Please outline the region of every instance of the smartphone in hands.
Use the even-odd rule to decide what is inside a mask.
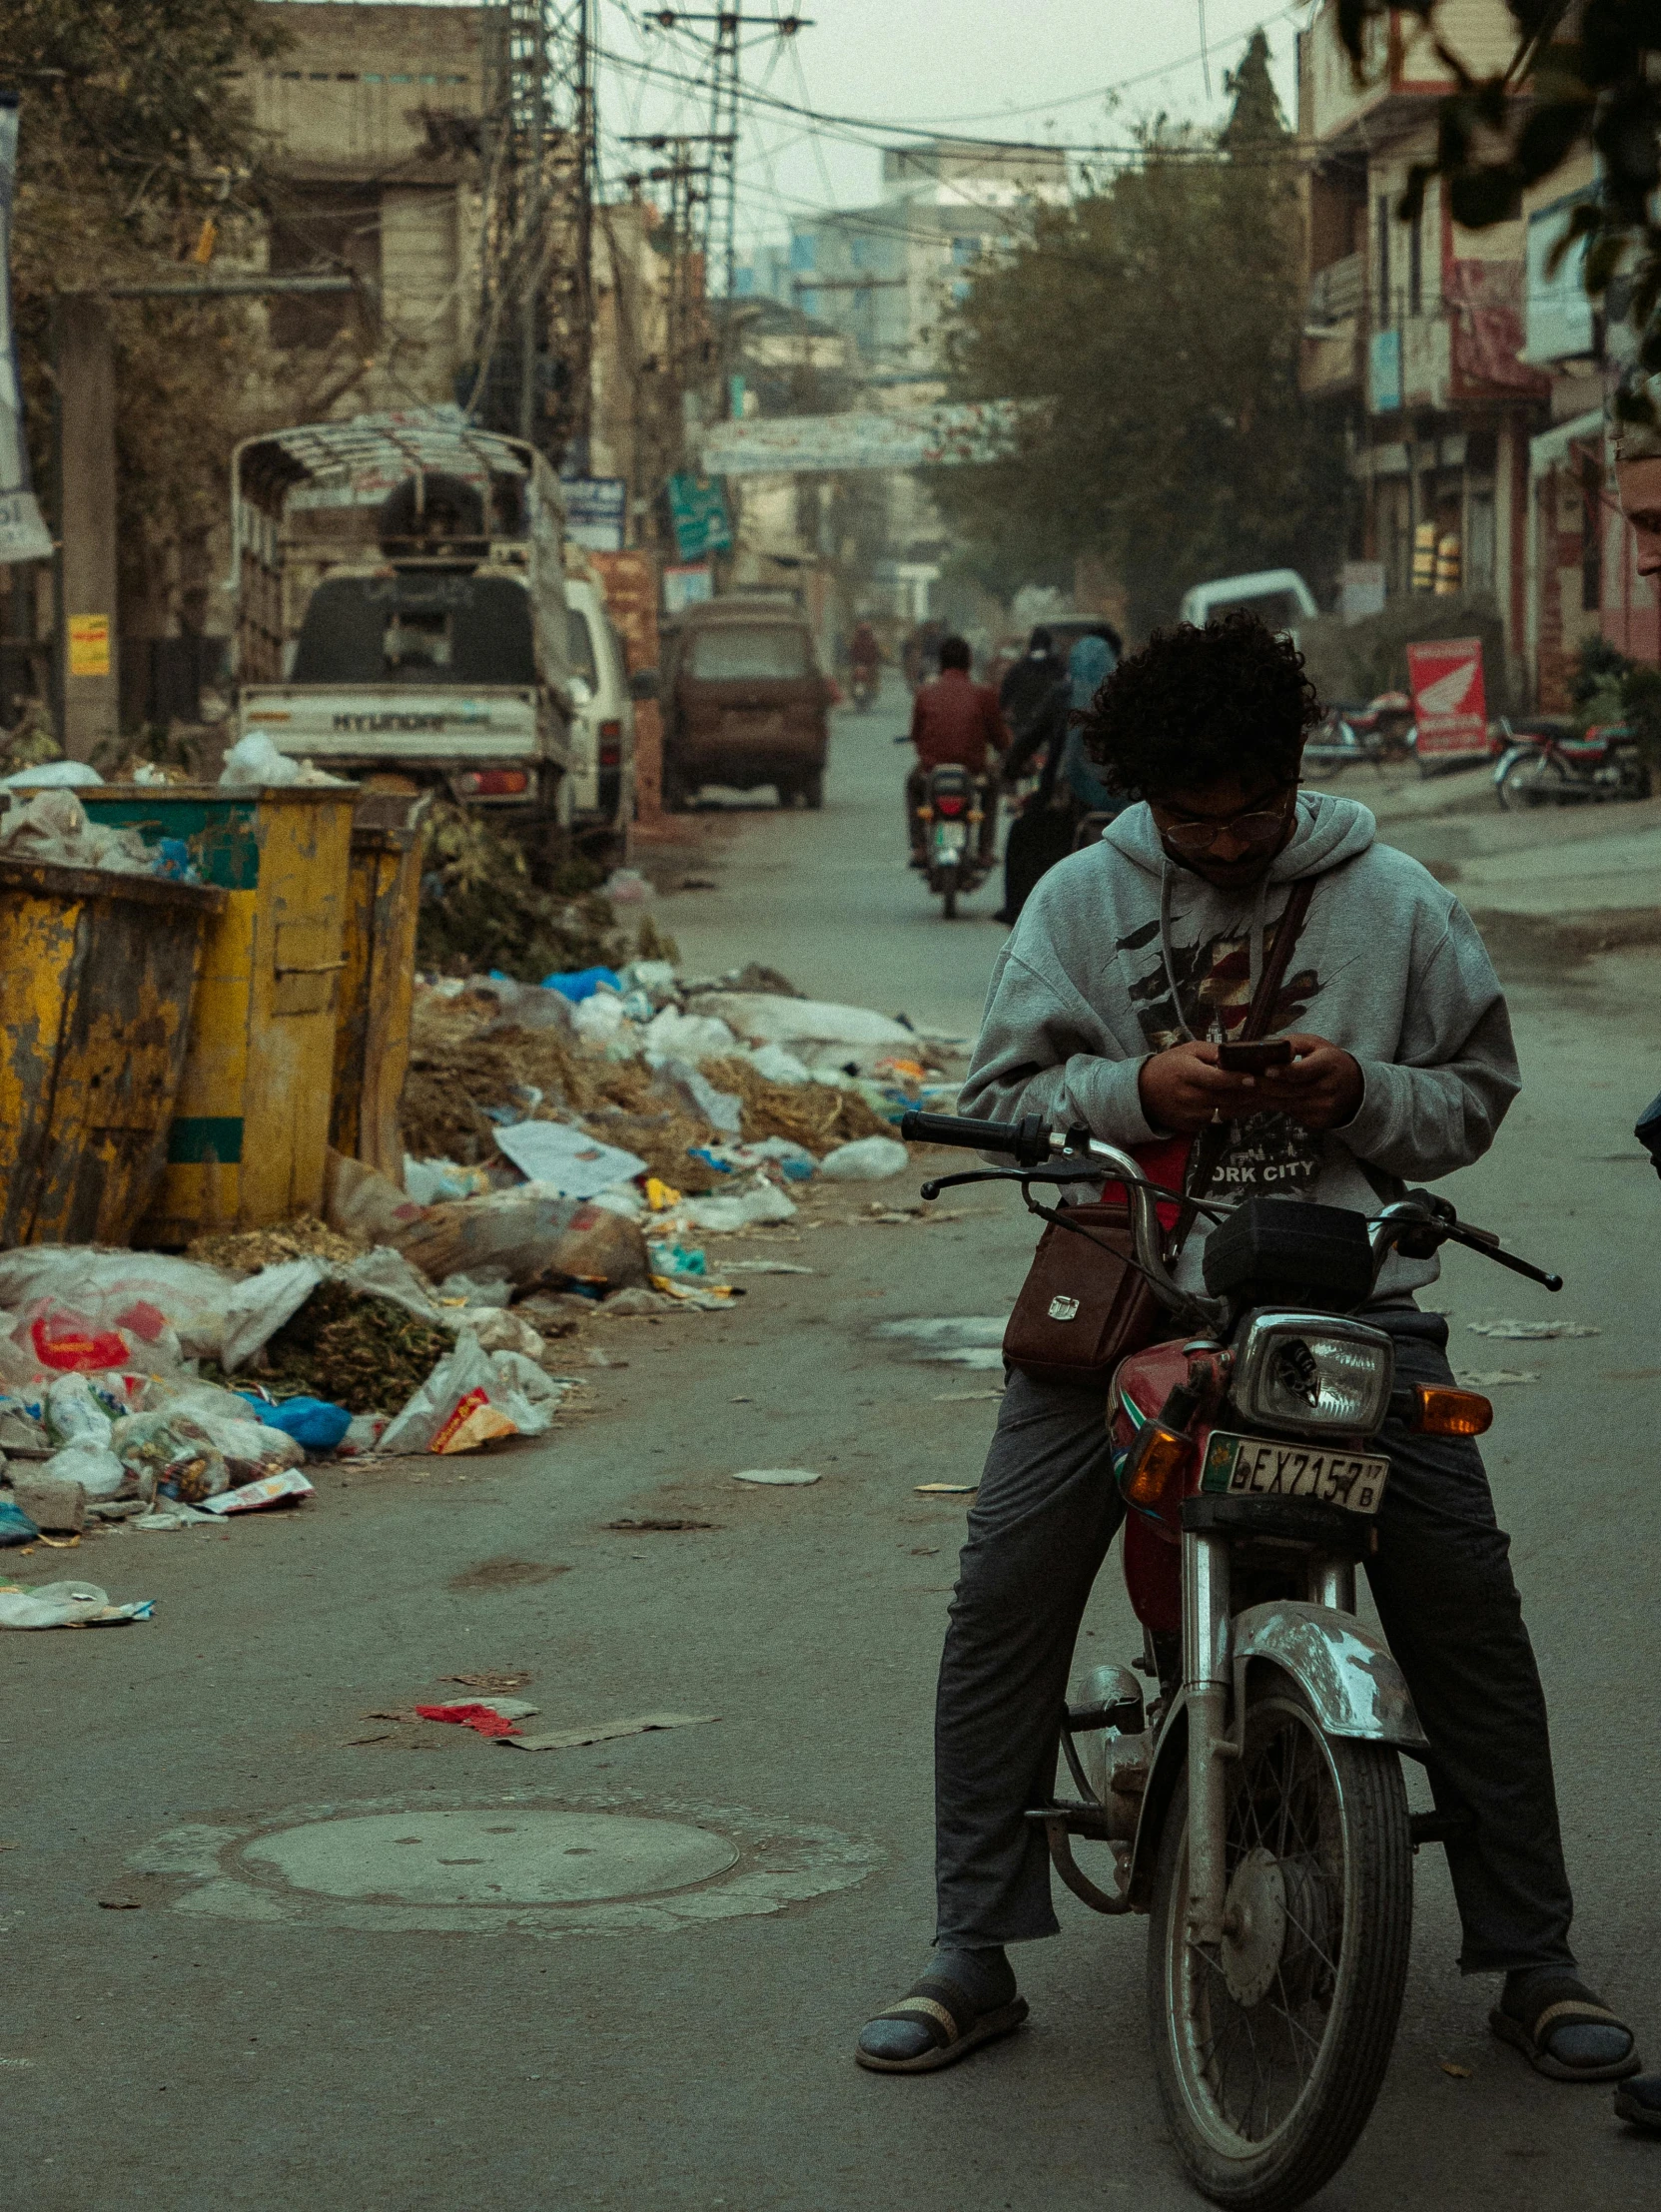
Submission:
[[[1223,1042],[1219,1044],[1217,1065],[1224,1071],[1238,1075],[1260,1076],[1271,1070],[1289,1065],[1293,1057],[1291,1043],[1287,1038],[1274,1041],[1246,1042]]]

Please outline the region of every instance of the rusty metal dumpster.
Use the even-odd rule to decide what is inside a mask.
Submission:
[[[129,1241],[162,1178],[207,933],[225,912],[224,890],[106,871],[0,859],[0,1243]]]
[[[374,1166],[402,1186],[404,1149],[399,1109],[409,1060],[421,856],[418,829],[370,826],[361,822],[353,830],[342,980],[337,1015],[331,1143],[336,1150]]]
[[[177,1245],[210,1228],[260,1226],[321,1209],[330,1117],[338,985],[344,966],[343,939],[355,787],[349,785],[242,788],[179,785],[90,787],[78,793],[94,821],[138,830],[148,844],[166,837],[183,839],[201,876],[228,895],[209,931],[161,1191],[140,1232],[156,1245]]]

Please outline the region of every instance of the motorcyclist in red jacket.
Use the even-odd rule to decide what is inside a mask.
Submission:
[[[939,765],[956,764],[968,769],[982,783],[981,859],[990,860],[996,832],[996,804],[985,786],[990,755],[1003,755],[1012,740],[994,688],[971,680],[971,648],[961,636],[949,635],[939,644],[940,677],[921,686],[915,697],[910,739],[917,752],[917,764],[908,775],[906,791],[913,866],[925,866],[922,828],[918,811],[923,802],[928,772]]]

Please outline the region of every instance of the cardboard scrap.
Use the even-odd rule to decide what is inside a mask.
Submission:
[[[503,1736],[497,1740],[505,1747],[529,1751],[538,1751],[581,1747],[631,1735],[694,1725],[706,1725],[718,1721],[721,1716],[655,1713],[639,1717],[530,1736]]]

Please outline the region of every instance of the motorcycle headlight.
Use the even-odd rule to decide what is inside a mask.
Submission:
[[[1238,1354],[1231,1400],[1241,1419],[1266,1429],[1302,1434],[1329,1431],[1369,1433],[1382,1425],[1394,1377],[1391,1340],[1383,1332],[1360,1323],[1298,1315],[1268,1314],[1251,1318]]]

